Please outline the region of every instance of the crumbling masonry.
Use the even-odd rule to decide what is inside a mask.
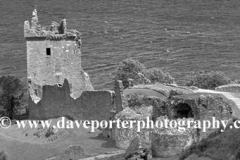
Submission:
[[[36,8],[33,12],[31,22],[27,21],[24,22],[24,37],[26,38],[27,50],[27,57],[28,79],[30,97],[29,98],[29,119],[46,119],[63,116],[67,116],[76,119],[91,119],[98,120],[109,119],[114,105],[113,100],[115,94],[111,91],[94,91],[88,75],[83,69],[81,65],[81,35],[78,31],[67,29],[66,21],[64,18],[60,24],[53,22],[49,27],[41,26],[38,20],[37,11]]]
[[[45,85],[53,85],[58,84],[60,88],[63,85],[64,79],[67,79],[70,85],[71,97],[76,98],[80,96],[83,91],[88,90],[94,90],[90,82],[88,74],[83,71],[81,64],[81,40],[80,33],[75,30],[68,30],[66,26],[66,21],[67,20],[63,19],[60,24],[52,22],[51,26],[47,27],[41,26],[38,21],[36,8],[33,12],[33,16],[31,22],[25,20],[24,27],[24,35],[26,39],[27,47],[27,57],[28,79],[30,95],[33,100],[37,103],[42,97],[42,87]]]

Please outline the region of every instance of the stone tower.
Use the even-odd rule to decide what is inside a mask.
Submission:
[[[65,79],[69,82],[70,86],[71,93],[71,97],[76,98],[80,96],[83,91],[88,90],[93,90],[88,74],[83,71],[81,64],[81,36],[79,32],[75,30],[68,30],[66,26],[66,21],[67,20],[63,19],[60,24],[54,22],[49,26],[46,27],[39,24],[36,8],[33,12],[31,22],[27,21],[24,22],[24,36],[26,40],[27,48],[27,66],[28,76],[29,90],[31,98],[36,102],[40,101],[42,94],[42,87],[45,85],[57,85],[61,87]]]

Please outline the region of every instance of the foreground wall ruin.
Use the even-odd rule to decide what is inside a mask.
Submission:
[[[114,98],[115,94],[111,91],[84,91],[79,98],[73,99],[70,95],[70,89],[69,84],[67,80],[65,80],[62,87],[57,86],[59,85],[49,86],[50,85],[43,86],[43,93],[42,98],[37,104],[29,97],[29,119],[47,119],[55,117],[65,116],[73,119],[80,120],[106,120],[110,118],[112,113],[111,111],[114,109]]]

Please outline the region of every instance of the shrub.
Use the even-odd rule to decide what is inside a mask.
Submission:
[[[49,136],[54,135],[54,127],[53,129],[52,127],[48,129],[45,135],[46,138],[51,137]]]
[[[128,102],[129,107],[141,106],[143,103],[144,105],[147,99],[148,99],[147,95],[136,93],[132,93],[134,94],[130,94],[127,96]]]
[[[0,160],[7,160],[7,156],[4,151],[1,151],[0,154]]]
[[[226,76],[223,72],[219,71],[212,71],[208,72],[204,71],[199,71],[197,74],[190,77],[190,81],[185,84],[188,86],[194,86],[205,89],[214,89],[219,86],[224,85],[231,83],[231,79],[227,77]]]
[[[150,69],[146,69],[146,67],[141,63],[139,61],[129,58],[124,60],[123,60],[121,64],[118,68],[117,75],[115,76],[115,80],[120,80],[123,82],[123,86],[126,88],[128,87],[128,83],[129,79],[132,79],[134,84],[134,85],[139,84],[159,83],[173,83],[173,79],[169,73],[163,73],[161,69],[156,68]]]
[[[240,149],[239,147],[235,154],[235,158],[236,160],[240,160]]]
[[[174,78],[168,73],[164,73],[161,69],[157,68],[151,68],[153,69],[149,69],[147,72],[147,76],[151,82],[152,83],[167,83],[171,84],[174,83]]]
[[[123,83],[123,85],[126,89],[128,86],[128,79],[133,79],[135,83],[136,81],[141,84],[144,83],[144,80],[143,80],[146,70],[145,66],[138,61],[134,60],[130,58],[128,59],[123,60],[121,64],[118,68],[117,74],[115,78],[117,80],[121,80]]]
[[[8,116],[12,119],[13,113],[14,113],[14,109],[16,109],[16,107],[20,106],[22,97],[23,97],[23,91],[22,93],[23,86],[20,80],[17,78],[13,76],[3,76],[1,77],[0,78],[0,108],[1,114],[4,114]]]

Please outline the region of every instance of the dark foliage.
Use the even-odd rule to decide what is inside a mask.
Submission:
[[[220,71],[209,71],[211,72],[204,71],[200,71],[194,75],[190,77],[190,81],[185,84],[188,86],[194,86],[205,89],[214,89],[219,86],[229,84],[231,81],[231,79],[227,77],[226,77],[225,73],[224,73]]]
[[[142,106],[140,105],[145,104],[146,100],[148,99],[147,95],[146,95],[135,93],[131,94],[130,94],[127,96],[128,102],[129,107]]]
[[[164,73],[161,69],[157,68],[147,69],[146,68],[143,64],[136,60],[134,60],[130,58],[123,60],[121,64],[118,68],[118,71],[116,77],[115,75],[115,80],[120,80],[123,82],[123,86],[126,88],[128,87],[128,83],[129,79],[132,79],[134,84],[134,85],[139,84],[159,83],[173,83],[174,81],[173,77],[168,73]]]
[[[147,76],[151,82],[152,83],[167,83],[171,84],[174,83],[174,78],[167,72],[168,73],[164,73],[161,69],[157,68],[154,68],[147,70]]]
[[[7,156],[4,151],[1,151],[0,154],[0,160],[7,160]]]
[[[14,115],[16,109],[20,106],[22,97],[23,97],[23,91],[22,93],[23,86],[20,80],[17,78],[13,76],[3,76],[1,77],[0,78],[0,116],[3,115],[7,116],[12,119]]]

